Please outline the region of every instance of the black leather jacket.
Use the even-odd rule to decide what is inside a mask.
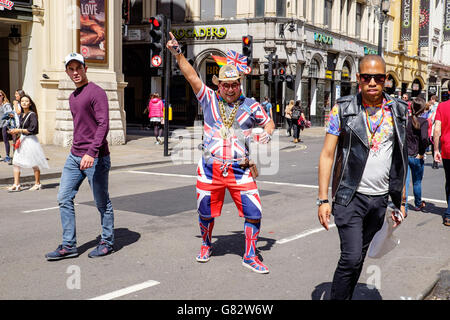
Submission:
[[[347,206],[352,199],[360,183],[369,154],[369,144],[367,135],[365,114],[362,104],[362,98],[360,93],[355,96],[348,96],[338,99],[339,110],[341,125],[341,131],[339,136],[332,183],[332,193],[333,201],[339,204]],[[392,99],[395,103],[391,105],[391,109],[394,125],[394,133],[395,137],[392,158],[392,163],[389,176],[389,193],[394,204],[398,208],[400,208],[402,199],[402,193],[405,181],[408,158],[406,142],[407,106],[405,102],[395,99],[384,93],[384,97],[388,100]]]

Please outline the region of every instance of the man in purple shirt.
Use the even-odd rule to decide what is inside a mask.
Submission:
[[[74,199],[84,179],[88,179],[98,211],[100,212],[102,228],[101,240],[98,246],[87,255],[91,258],[104,256],[113,252],[114,236],[114,214],[108,191],[108,181],[110,166],[110,154],[106,138],[109,130],[109,110],[108,101],[105,91],[92,82],[88,81],[86,74],[87,69],[83,56],[77,53],[70,53],[65,60],[66,73],[76,85],[76,89],[69,98],[70,109],[73,117],[74,130],[73,135],[73,144],[62,173],[58,195],[58,200],[63,230],[63,242],[55,251],[46,254],[47,260],[59,260],[67,258],[77,257],[75,217]]]

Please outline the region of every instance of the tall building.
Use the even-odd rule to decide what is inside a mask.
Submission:
[[[442,86],[442,80],[448,77],[448,70],[450,62],[444,58],[443,39],[444,16],[442,0],[392,0],[389,13],[393,21],[391,32],[393,36],[392,45],[387,45],[384,54],[387,65],[389,76],[387,84],[388,92],[399,96],[407,92],[410,97],[421,96],[427,99],[432,94],[439,94]]]

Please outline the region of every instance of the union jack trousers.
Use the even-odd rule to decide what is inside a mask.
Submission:
[[[220,216],[223,205],[225,194],[225,190],[228,189],[241,217],[258,220],[261,219],[262,213],[261,202],[256,183],[249,169],[242,169],[237,162],[228,163],[228,167],[224,169],[224,163],[217,160],[210,159],[206,162],[202,157],[198,163],[197,174],[197,183],[196,187],[197,193],[197,210],[200,216],[204,218],[214,218]],[[224,170],[228,173],[224,175]]]

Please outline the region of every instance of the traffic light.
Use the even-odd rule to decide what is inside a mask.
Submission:
[[[279,81],[284,82],[286,79],[286,69],[284,67],[280,67],[278,70]]]
[[[160,14],[156,16],[149,19],[150,27],[150,47],[151,67],[159,68],[163,66],[164,57],[165,31],[165,17]]]
[[[269,54],[271,55],[266,55],[265,57],[268,61],[268,63],[266,64],[264,64],[264,73],[268,72],[267,73],[267,78],[268,82],[272,82],[273,80],[273,53]]]
[[[242,49],[243,55],[247,56],[247,66],[252,66],[253,48],[253,38],[251,35],[247,35],[242,37]]]

